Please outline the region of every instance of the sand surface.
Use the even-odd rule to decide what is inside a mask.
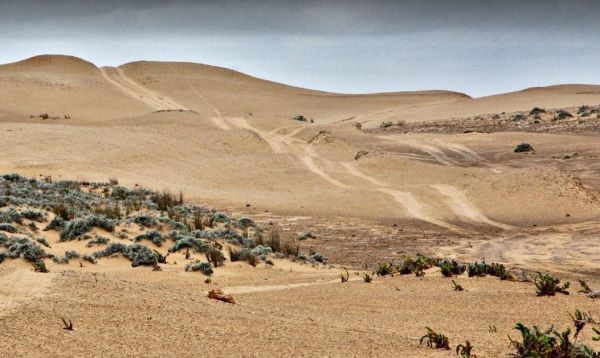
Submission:
[[[103,68],[74,57],[45,55],[0,67],[0,172],[94,181],[118,178],[120,184],[184,192],[187,201],[251,216],[266,225],[276,221],[287,230],[317,232],[317,239],[306,242],[306,247],[318,247],[336,264],[371,267],[380,259],[420,251],[472,260],[484,257],[514,265],[597,278],[600,273],[598,241],[600,170],[598,163],[600,141],[597,134],[506,132],[480,133],[428,133],[376,130],[383,121],[427,122],[529,110],[534,107],[561,108],[600,104],[600,85],[562,85],[479,98],[448,91],[345,95],[290,87],[222,68],[190,63],[138,62]],[[14,356],[84,356],[136,355],[153,356],[277,356],[300,355],[350,356],[449,356],[417,345],[424,326],[441,327],[456,345],[467,338],[476,345],[478,357],[495,357],[507,352],[507,335],[515,322],[568,325],[568,312],[578,308],[600,313],[597,303],[580,295],[552,298],[536,298],[531,286],[480,278],[464,282],[467,292],[455,293],[439,274],[416,277],[383,278],[366,285],[360,278],[345,284],[338,283],[339,268],[305,268],[282,262],[269,269],[230,264],[218,271],[215,280],[239,299],[240,305],[231,306],[205,298],[209,287],[197,276],[169,268],[156,273],[115,263],[96,268],[59,268],[47,275],[33,274],[26,265],[0,265],[0,329],[3,333],[2,351]],[[61,329],[60,315],[73,317],[78,329],[72,334]],[[536,153],[513,153],[516,144],[531,143]],[[498,326],[498,334],[486,331],[489,324]],[[564,154],[576,152],[576,159],[560,159]],[[302,114],[308,121],[292,120]]]

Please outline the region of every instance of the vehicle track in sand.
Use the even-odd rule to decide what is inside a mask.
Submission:
[[[230,130],[231,128],[224,120],[222,114],[218,108],[211,104],[193,84],[185,77],[180,75],[174,67],[171,64],[169,67],[176,77],[185,82],[185,83],[194,94],[203,102],[205,106],[209,107],[212,112],[215,113],[216,117],[211,117],[209,118],[217,128],[225,130]]]
[[[205,98],[189,81],[185,80],[192,92],[208,107],[215,113],[216,117],[211,118],[216,127],[225,130],[236,128],[252,131],[266,142],[275,154],[285,154],[295,157],[306,169],[339,189],[364,190],[363,186],[344,183],[325,171],[321,163],[326,163],[332,166],[338,166],[353,177],[367,182],[373,187],[368,189],[386,194],[400,204],[407,216],[455,231],[463,231],[460,227],[448,222],[444,216],[439,214],[440,203],[444,206],[461,221],[478,223],[509,230],[510,226],[490,220],[471,203],[463,192],[448,184],[439,184],[428,186],[415,186],[408,190],[400,190],[389,186],[382,181],[366,174],[352,162],[334,162],[322,157],[311,144],[294,137],[307,126],[288,126],[265,131],[255,127],[244,117],[224,117],[218,109],[210,103]],[[407,145],[426,153],[438,162],[445,165],[463,165],[445,153],[444,149],[456,154],[460,157],[471,162],[485,160],[467,147],[455,144],[445,145],[447,143],[392,138],[384,136],[377,137]],[[174,108],[177,104],[173,101],[158,96],[127,78],[122,70],[102,68],[103,76],[127,93],[157,108],[164,107]],[[284,135],[278,133],[286,129],[294,129]],[[433,197],[436,202],[431,202],[424,197]]]
[[[364,173],[352,162],[334,162],[351,175],[367,182],[374,187],[369,189],[389,195],[403,208],[407,216],[455,231],[465,231],[456,225],[448,222],[444,217],[436,213],[436,207],[439,211],[440,203],[448,208],[448,211],[462,221],[492,226],[504,229],[510,229],[510,226],[496,222],[488,218],[458,189],[448,184],[440,184],[436,186],[416,186],[409,191],[392,188],[380,180]],[[294,155],[310,171],[338,188],[345,189],[361,190],[365,187],[343,183],[329,174],[319,165],[319,161],[334,163],[324,158],[309,144],[302,140],[292,137],[305,127],[300,127],[285,135],[277,134],[284,129],[289,129],[294,127],[283,127],[267,132],[262,131],[250,125],[245,118],[236,118],[235,122],[237,127],[253,131],[269,144],[275,153],[284,153]],[[448,165],[460,165],[448,157],[435,145],[425,143],[410,142],[414,146],[424,148],[437,159]],[[479,160],[476,153],[465,147],[456,145],[451,148],[465,157]],[[437,199],[435,203],[429,203],[421,192],[427,192],[428,196],[433,196]]]
[[[103,67],[99,69],[104,79],[106,80],[121,91],[134,98],[145,103],[156,110],[185,110],[186,108],[180,105],[171,99],[163,95],[160,95],[149,89],[139,84],[127,76],[121,68],[115,67]]]

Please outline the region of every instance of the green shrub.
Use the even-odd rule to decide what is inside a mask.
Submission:
[[[515,327],[521,334],[521,341],[513,340],[509,335],[510,346],[515,352],[510,354],[513,357],[547,357],[551,358],[555,357],[574,358],[595,358],[599,357],[599,353],[594,351],[589,347],[578,342],[578,338],[579,334],[586,324],[584,323],[575,322],[575,332],[572,337],[570,327],[560,332],[551,327],[543,331],[536,326],[529,328],[518,322]]]
[[[538,272],[535,282],[537,296],[554,296],[556,293],[569,294],[568,290],[570,283],[566,281],[561,287],[559,279],[548,274],[543,274]]]
[[[430,328],[429,327],[425,327],[427,331],[425,335],[420,338],[420,345],[425,341],[428,347],[432,348],[441,349],[450,349],[449,345],[449,341],[446,335],[437,333]]]

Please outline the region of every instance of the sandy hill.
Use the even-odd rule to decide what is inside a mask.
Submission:
[[[18,171],[30,175],[58,175],[96,181],[118,176],[124,184],[142,184],[158,189],[184,190],[190,198],[236,207],[251,203],[253,208],[297,215],[347,216],[419,222],[455,231],[465,224],[505,230],[514,225],[536,225],[591,220],[600,216],[591,187],[576,187],[577,180],[561,170],[550,170],[548,159],[564,151],[595,151],[594,138],[534,136],[473,134],[466,144],[461,136],[427,135],[385,135],[361,131],[354,123],[376,126],[384,120],[426,120],[483,113],[529,109],[534,106],[555,107],[595,102],[600,86],[568,85],[534,89],[475,99],[456,92],[434,91],[347,95],[308,90],[268,81],[223,68],[190,63],[137,61],[117,67],[99,67],[75,57],[44,55],[0,67],[0,128],[11,133],[1,144],[0,171]],[[537,157],[514,156],[513,147],[521,141],[529,141],[539,149]],[[593,177],[595,169],[584,164],[572,168],[572,174]],[[555,199],[555,189],[548,183],[564,183],[565,192]],[[314,119],[314,123],[291,120],[296,114]],[[29,118],[44,112],[59,119]],[[543,141],[553,141],[552,147],[542,149]]]

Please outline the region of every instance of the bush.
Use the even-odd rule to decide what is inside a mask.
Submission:
[[[34,262],[37,260],[42,260],[48,256],[44,250],[37,244],[32,242],[25,238],[11,238],[4,242],[4,246],[8,249],[7,253],[8,257],[13,258],[17,258],[21,256],[25,259],[29,261]]]
[[[25,218],[34,221],[41,222],[45,220],[45,214],[42,212],[30,209],[27,209],[20,212],[20,215]]]
[[[145,233],[136,237],[135,237],[134,241],[136,242],[144,240],[148,240],[152,242],[156,245],[160,247],[166,240],[162,234],[160,232],[156,231],[149,231]]]
[[[185,271],[194,271],[192,272],[200,271],[204,274],[208,276],[212,275],[213,271],[211,264],[207,262],[195,262],[193,263],[187,264],[185,267]]]
[[[222,252],[218,249],[213,246],[210,246],[206,252],[206,257],[209,263],[211,263],[214,267],[218,267],[224,264],[225,258]]]
[[[529,113],[529,115],[536,116],[534,115],[539,115],[547,112],[543,109],[538,107],[534,107]]]
[[[510,346],[516,352],[511,354],[514,357],[554,357],[577,358],[595,358],[599,356],[597,351],[596,353],[589,347],[577,342],[579,334],[585,325],[585,322],[579,322],[575,321],[575,333],[571,338],[571,330],[568,328],[561,332],[557,331],[552,327],[546,330],[542,331],[536,326],[529,328],[518,322],[515,327],[521,334],[521,341],[513,340],[509,335]]]
[[[0,252],[0,264],[3,263],[7,256],[7,254],[3,252]]]
[[[6,223],[0,223],[0,231],[3,231],[14,234],[18,232],[17,228],[14,226],[10,224]]]
[[[49,243],[46,238],[42,237],[40,237],[35,239],[36,241],[37,242],[42,245],[49,248],[51,247]]]
[[[432,348],[441,349],[450,349],[449,345],[449,341],[446,335],[437,333],[430,328],[429,327],[425,327],[427,331],[425,335],[420,338],[420,345],[425,341],[428,347]]]
[[[176,240],[175,245],[171,247],[168,251],[172,253],[173,252],[177,252],[184,248],[191,248],[198,252],[205,252],[210,248],[210,244],[203,241],[190,236],[181,235],[177,235],[175,239]]]
[[[65,221],[62,217],[58,216],[57,216],[53,218],[53,219],[43,230],[43,231],[56,230],[62,230],[65,224]]]
[[[60,233],[60,241],[69,241],[77,238],[82,235],[91,231],[93,227],[97,227],[105,230],[109,232],[113,232],[115,228],[115,222],[111,220],[104,217],[95,216],[91,216],[84,219],[75,219],[67,223],[64,229]]]
[[[516,114],[510,117],[511,122],[512,121],[522,121],[528,119],[526,118],[528,117],[523,114]]]
[[[125,245],[121,243],[111,243],[103,250],[97,252],[92,255],[94,259],[113,255],[119,253],[128,258],[132,263],[132,267],[136,267],[141,265],[148,266],[153,266],[158,263],[158,258],[154,252],[145,246],[137,243],[129,245]]]
[[[110,240],[107,238],[100,236],[98,236],[93,239],[89,240],[86,245],[86,247],[92,247],[95,245],[104,245],[108,244]]]
[[[561,287],[559,279],[548,274],[543,274],[538,272],[537,276],[535,280],[536,292],[537,296],[554,296],[556,293],[569,294],[568,290],[570,283],[568,282],[564,283]]]
[[[306,122],[307,120],[305,116],[301,115],[294,115],[296,116],[292,117],[293,120]]]
[[[515,149],[514,150],[515,153],[519,153],[530,152],[534,151],[533,147],[530,144],[526,143],[522,143],[518,145],[517,145]]]
[[[562,110],[558,111],[557,111],[554,116],[555,120],[563,120],[567,118],[573,117],[574,116],[570,113],[566,111]]]
[[[132,222],[145,227],[152,227],[157,224],[156,223],[156,219],[154,217],[147,215],[141,215],[134,217],[132,220]]]

